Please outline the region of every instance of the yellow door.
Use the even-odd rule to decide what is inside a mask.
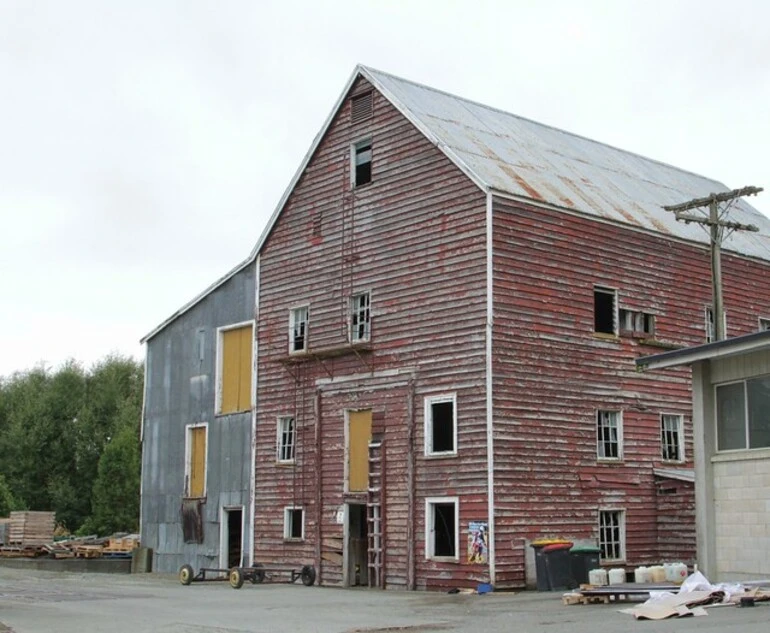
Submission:
[[[371,439],[372,413],[370,409],[365,411],[350,411],[348,415],[349,424],[348,479],[348,491],[353,492],[359,492],[366,491],[368,487],[368,461],[369,443]]]
[[[190,454],[191,455],[189,497],[203,497],[205,492],[206,447],[206,427],[194,427],[190,429]]]
[[[251,406],[252,346],[253,326],[248,326],[227,330],[222,333],[221,406],[220,413],[230,413],[249,410]]]

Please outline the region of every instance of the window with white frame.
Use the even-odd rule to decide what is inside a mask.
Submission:
[[[654,336],[654,315],[640,311],[624,309],[619,309],[619,329],[621,334],[639,337],[650,337]]]
[[[717,451],[733,450],[765,448],[770,447],[770,375],[716,386],[717,427]]]
[[[353,144],[351,149],[352,167],[352,183],[355,188],[369,183],[372,179],[372,139],[366,139]]]
[[[759,317],[758,322],[759,327],[759,331],[766,331],[770,330],[770,318]]]
[[[425,536],[426,559],[444,559],[459,560],[459,501],[457,497],[426,498]]]
[[[277,430],[277,461],[286,463],[295,461],[295,419],[291,416],[278,417]]]
[[[308,316],[309,310],[307,306],[303,306],[294,308],[290,310],[289,328],[289,349],[290,353],[302,352],[307,350],[308,342]]]
[[[602,562],[617,561],[621,561],[625,560],[625,510],[599,510],[599,538],[600,558]]]
[[[452,455],[457,453],[457,417],[456,394],[446,394],[444,395],[430,396],[425,398],[425,455]]]
[[[684,461],[683,419],[681,415],[663,414],[661,417],[661,437],[662,459],[668,461],[673,461],[680,462]]]
[[[598,410],[597,415],[597,455],[600,460],[618,460],[622,459],[622,419],[620,411],[614,411]]]
[[[299,507],[288,507],[284,509],[284,539],[289,540],[300,540],[304,539],[304,509]]]
[[[704,311],[706,343],[714,342],[716,339],[716,332],[715,327],[714,312],[712,306],[706,306]],[[727,328],[727,319],[726,312],[723,312],[723,330],[726,336]]]
[[[617,335],[617,291],[609,288],[594,286],[594,331],[598,333],[612,335]]]
[[[363,292],[352,296],[350,302],[350,341],[354,343],[358,342],[370,341],[370,292]]]

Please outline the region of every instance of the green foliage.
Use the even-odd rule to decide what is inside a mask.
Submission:
[[[73,531],[81,527],[96,527],[99,533],[136,530],[138,518],[139,476],[139,431],[143,377],[142,366],[134,360],[118,356],[109,356],[87,371],[73,360],[53,372],[41,367],[0,380],[0,459],[4,476],[0,481],[0,510],[8,507],[55,511],[58,522]]]
[[[20,509],[17,505],[17,503],[2,473],[0,473],[0,517],[7,516],[13,510]]]

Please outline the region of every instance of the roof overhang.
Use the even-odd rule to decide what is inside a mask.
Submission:
[[[669,479],[693,483],[695,482],[695,476],[694,469],[668,468],[653,468],[653,475],[661,479]]]
[[[770,351],[770,331],[762,331],[689,348],[670,351],[659,354],[642,357],[635,360],[637,369],[642,371],[655,370],[690,365],[697,362],[715,360],[766,349]]]

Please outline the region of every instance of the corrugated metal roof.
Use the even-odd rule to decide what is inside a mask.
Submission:
[[[361,72],[390,100],[483,187],[697,242],[708,243],[708,235],[699,225],[677,222],[673,214],[662,207],[729,190],[724,184],[654,160],[458,97],[369,68],[361,67]],[[770,220],[742,199],[736,203],[730,213],[732,221],[759,226],[760,233],[736,232],[725,241],[723,248],[746,255],[770,260]]]

